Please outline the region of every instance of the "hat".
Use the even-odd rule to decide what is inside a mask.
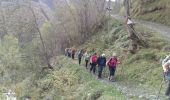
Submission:
[[[112,56],[114,56],[114,57],[118,55],[115,53],[113,53]]]
[[[106,55],[103,53],[102,56],[103,57]]]

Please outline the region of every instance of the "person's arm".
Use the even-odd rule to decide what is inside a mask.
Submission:
[[[97,57],[97,64],[99,64],[99,57]]]
[[[104,63],[105,65],[103,66],[106,66],[106,57]]]
[[[110,62],[111,58],[109,58],[106,63],[107,66],[109,62]]]
[[[168,72],[168,70],[170,66],[170,60],[168,61],[162,65],[163,69],[164,72]]]
[[[90,58],[90,63],[92,63],[92,55]]]
[[[117,59],[117,64],[120,64],[121,63],[118,57]]]

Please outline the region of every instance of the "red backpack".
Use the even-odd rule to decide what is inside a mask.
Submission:
[[[117,62],[117,58],[110,58],[109,63],[108,61],[108,66],[111,67],[116,67]]]
[[[97,57],[98,56],[94,55],[90,58],[92,59],[92,63],[96,63],[97,61]]]

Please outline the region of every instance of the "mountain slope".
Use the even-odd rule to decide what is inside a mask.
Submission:
[[[132,9],[133,16],[135,16],[137,18],[149,21],[157,22],[162,24],[170,26],[170,12],[169,14],[170,8],[170,1],[168,0],[133,0]]]
[[[89,51],[96,47],[97,54],[105,53],[108,57],[113,53],[111,52],[115,52],[118,54],[121,64],[118,66],[116,76],[116,80],[121,83],[128,87],[134,87],[134,85],[137,89],[135,91],[139,89],[140,91],[144,90],[148,90],[149,93],[150,89],[154,95],[157,95],[158,91],[159,91],[157,87],[160,85],[163,77],[162,74],[161,59],[165,57],[165,55],[169,54],[170,48],[169,42],[162,38],[159,34],[140,25],[139,24],[135,26],[136,30],[144,35],[147,42],[148,42],[149,46],[148,48],[141,47],[140,46],[138,51],[136,54],[132,54],[128,53],[128,46],[129,44],[128,39],[128,35],[126,29],[123,25],[123,22],[113,20],[112,24],[112,28],[113,28],[108,34],[107,32],[107,28],[103,29],[98,32],[96,36],[94,36],[91,38],[83,45],[79,47]],[[163,88],[162,90],[162,98],[166,98],[164,96],[164,90]],[[105,71],[106,77],[107,77],[109,71]],[[163,87],[164,88],[166,88],[165,83]]]
[[[33,100],[37,100],[50,98],[56,100],[81,100],[79,99],[86,100],[125,100],[125,97],[118,91],[113,86],[106,84],[103,83],[94,78],[85,68],[81,67],[76,64],[73,63],[72,60],[64,57],[58,57],[53,60],[53,63],[55,67],[54,71],[49,70],[45,70],[45,71],[31,77],[19,84],[17,84],[15,90],[19,99],[24,99],[25,97],[29,97]]]

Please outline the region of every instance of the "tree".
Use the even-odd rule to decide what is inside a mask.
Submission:
[[[41,42],[43,47],[44,54],[48,68],[53,69],[53,68],[50,63],[50,60],[48,56],[47,49],[45,45],[44,40],[42,36],[42,34],[39,28],[38,24],[35,13],[31,6],[30,5],[30,9],[33,15],[34,20],[36,27],[36,28],[40,37]]]
[[[125,10],[126,16],[126,20],[127,30],[129,34],[129,37],[131,44],[130,43],[131,48],[129,49],[131,53],[136,53],[137,49],[138,49],[138,45],[141,45],[147,47],[147,44],[143,38],[143,36],[135,30],[134,25],[135,24],[131,21],[130,12],[130,6],[131,0],[124,0],[125,9],[126,11]]]

